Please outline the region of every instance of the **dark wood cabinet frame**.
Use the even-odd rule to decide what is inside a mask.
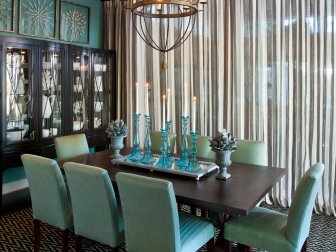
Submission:
[[[62,54],[62,58],[61,62],[62,68],[62,87],[61,91],[62,103],[62,120],[61,135],[67,135],[85,132],[90,147],[95,147],[102,150],[108,146],[109,140],[106,134],[104,125],[99,129],[94,129],[93,125],[94,111],[92,111],[93,105],[94,92],[93,69],[93,53],[98,53],[111,58],[112,65],[111,82],[111,90],[110,97],[111,101],[109,114],[111,119],[115,119],[116,113],[116,57],[115,51],[82,47],[61,43],[10,36],[0,36],[0,107],[0,155],[1,183],[0,192],[1,198],[0,213],[2,210],[2,191],[3,171],[10,168],[15,167],[22,166],[21,159],[21,154],[28,153],[39,155],[50,158],[55,158],[56,156],[53,137],[42,139],[41,113],[41,99],[39,98],[42,94],[41,90],[42,82],[41,78],[42,60],[42,50],[59,50]],[[6,77],[5,73],[6,61],[6,48],[10,46],[14,48],[24,48],[33,50],[34,52],[32,60],[34,65],[32,70],[34,75],[32,100],[34,98],[33,109],[35,114],[34,119],[34,131],[35,139],[30,141],[20,142],[9,144],[6,141]],[[75,51],[86,51],[89,55],[89,74],[90,78],[89,87],[89,111],[88,115],[89,121],[89,130],[73,132],[73,115],[72,110],[73,88],[73,84],[72,80],[73,76],[72,56]]]

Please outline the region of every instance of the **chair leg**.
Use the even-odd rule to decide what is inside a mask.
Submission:
[[[250,246],[239,243],[237,243],[237,247],[238,251],[251,252],[252,252],[252,247]]]
[[[227,252],[232,252],[232,242],[225,239],[224,240],[224,251]]]
[[[68,252],[69,242],[69,230],[67,229],[62,231],[63,245],[63,252]]]
[[[214,249],[214,238],[212,238],[206,243],[206,247],[208,252],[212,252]]]
[[[197,211],[196,207],[191,206],[190,209],[191,207],[191,214],[195,216],[196,216]]]
[[[301,249],[301,252],[307,252],[307,242],[308,238],[307,238],[304,243]]]
[[[35,252],[39,252],[40,251],[41,237],[41,222],[38,220],[34,220],[34,250]]]
[[[76,237],[76,252],[81,252],[82,248],[82,237],[78,235]]]

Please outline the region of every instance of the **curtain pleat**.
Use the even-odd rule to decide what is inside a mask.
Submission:
[[[316,201],[315,211],[335,215],[336,141],[336,6],[335,0],[245,0],[209,1],[202,12],[197,15],[193,32],[183,45],[166,55],[168,70],[162,70],[163,55],[147,46],[136,33],[129,11],[124,10],[119,0],[105,1],[105,48],[117,50],[117,114],[126,120],[131,129],[126,143],[132,146],[133,128],[133,115],[135,111],[135,82],[140,84],[140,112],[144,115],[144,86],[147,81],[150,85],[150,113],[152,117],[152,129],[160,131],[162,110],[162,96],[170,88],[172,100],[170,109],[173,130],[177,133],[176,151],[180,151],[182,103],[184,85],[187,85],[187,98],[190,115],[192,96],[197,96],[197,130],[200,135],[214,135],[216,131],[225,128],[239,138],[267,141],[269,166],[286,168],[286,174],[281,180],[268,194],[266,201],[288,207],[292,202],[294,191],[305,171],[314,163],[322,161],[325,165],[325,171]],[[160,25],[158,21],[152,21],[149,27],[154,38],[160,38]],[[171,29],[169,35],[169,41],[175,41],[177,32]],[[142,118],[141,135],[141,142],[144,142],[144,122]],[[167,28],[161,23],[161,31]]]

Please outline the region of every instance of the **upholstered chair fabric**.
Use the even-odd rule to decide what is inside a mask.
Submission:
[[[178,213],[176,201],[172,183],[168,181],[130,174],[124,173],[118,173],[116,176],[125,222],[125,227],[126,249],[131,252],[154,251],[166,252],[183,251],[195,251],[214,237],[214,226],[207,220],[192,216],[188,214]]]
[[[71,197],[73,210],[75,234],[81,236],[97,241],[115,248],[124,240],[124,234],[123,219],[120,207],[118,206],[113,187],[107,171],[100,168],[77,163],[67,162],[64,166]]]
[[[200,158],[205,158],[215,160],[215,154],[211,149],[209,140],[212,138],[208,136],[197,136],[196,144],[197,152],[196,156]],[[192,136],[188,135],[188,145],[190,149],[191,147],[191,137]]]
[[[224,224],[224,238],[228,241],[235,241],[247,245],[274,252],[295,252],[300,251],[306,240],[308,238],[313,207],[324,168],[323,164],[319,163],[311,167],[302,178],[298,186],[294,195],[293,201],[290,207],[288,216],[268,209],[257,207],[247,216],[232,218]]]
[[[85,134],[77,134],[75,135],[71,135],[58,137],[54,139],[55,143],[56,152],[58,161],[60,161],[78,156],[86,154],[89,154],[90,152]]]
[[[155,152],[160,152],[161,142],[161,131],[150,131],[151,143],[151,150]],[[174,151],[176,138],[176,134],[175,133],[171,133],[169,134],[170,144],[170,150],[172,154]]]
[[[265,142],[259,141],[247,140],[239,139],[237,142],[237,150],[232,153],[231,156],[231,160],[234,162],[245,163],[257,165],[267,166],[268,164],[267,146]]]
[[[60,169],[56,161],[46,158],[28,154],[23,154],[21,157],[29,185],[34,219],[38,220],[64,230],[73,225],[72,212],[70,198]]]

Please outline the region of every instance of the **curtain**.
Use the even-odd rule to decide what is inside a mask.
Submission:
[[[150,83],[150,112],[152,119],[152,129],[156,130],[160,129],[162,103],[161,96],[170,87],[172,96],[171,109],[173,117],[173,131],[177,132],[178,138],[176,149],[179,152],[181,137],[182,91],[185,84],[188,89],[188,99],[190,104],[193,95],[197,96],[197,131],[202,135],[214,135],[216,131],[225,128],[235,136],[242,139],[262,140],[268,143],[269,166],[286,168],[286,175],[272,190],[269,195],[269,200],[282,206],[290,206],[297,183],[305,172],[313,163],[320,162],[325,163],[325,170],[316,202],[316,211],[335,215],[336,121],[336,5],[334,0],[210,0],[203,12],[199,13],[191,36],[183,45],[168,54],[168,71],[160,69],[162,55],[145,44],[136,33],[129,12],[122,9],[119,1],[105,2],[106,38],[106,47],[117,49],[118,61],[119,115],[125,118],[131,129],[127,144],[132,145],[132,129],[135,104],[135,83],[137,82],[143,87],[146,82]],[[144,99],[140,98],[140,112],[144,114]],[[152,34],[158,37],[158,28],[152,25]],[[140,97],[144,97],[144,87],[140,89]],[[144,130],[142,121],[141,136],[143,142]]]

